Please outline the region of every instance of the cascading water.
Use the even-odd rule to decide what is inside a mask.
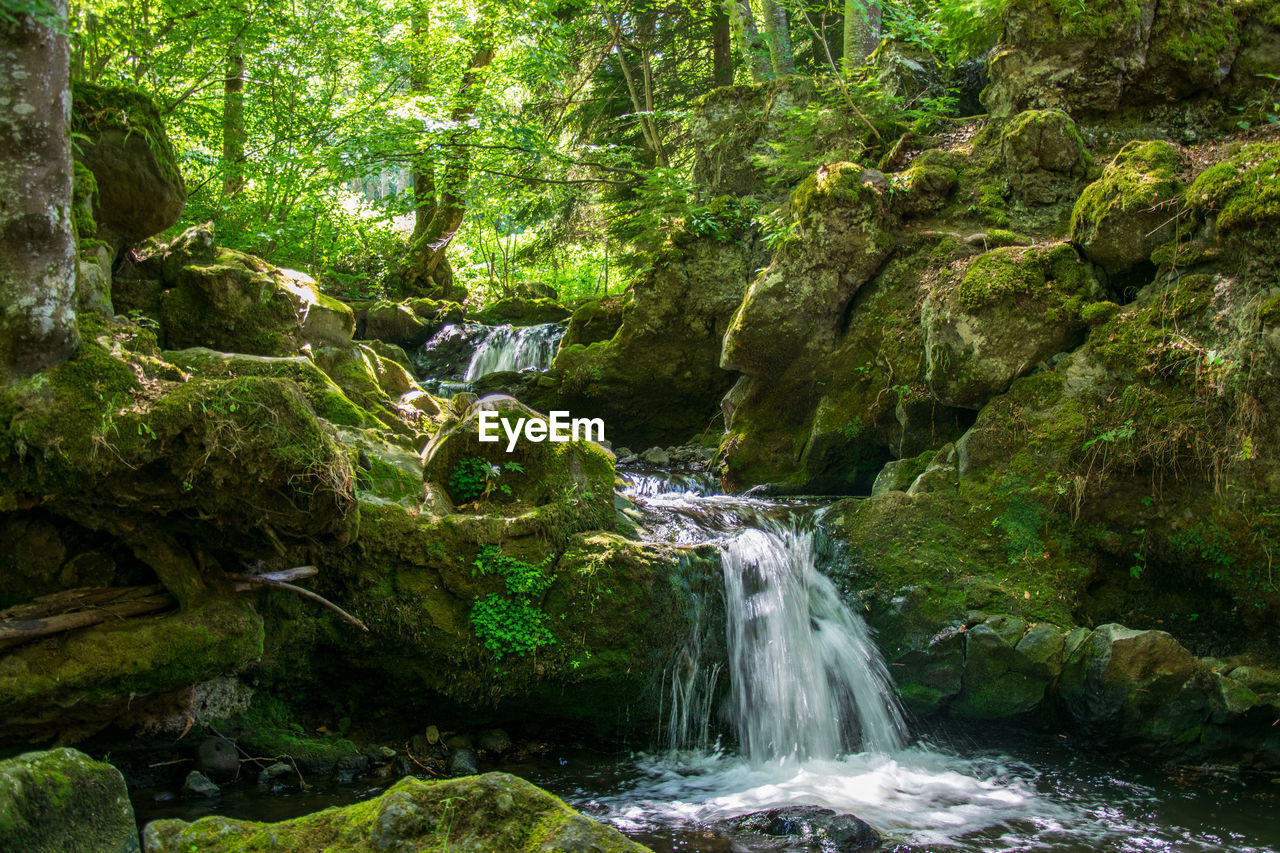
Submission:
[[[504,325],[492,327],[492,331],[482,340],[472,356],[463,378],[467,381],[473,381],[492,373],[530,369],[545,370],[550,367],[559,342],[565,331],[565,326],[559,322],[522,327]]]
[[[872,643],[866,624],[841,601],[834,583],[818,572],[813,531],[775,522],[766,527],[743,531],[728,542],[722,558],[734,721],[741,750],[752,762],[829,759],[854,750],[887,753],[903,748],[905,727],[880,653]]]
[[[507,371],[545,370],[550,367],[567,325],[563,323],[552,323],[521,327],[507,325],[491,326],[473,323],[447,324],[412,355],[416,373],[427,389],[448,396],[472,388],[472,383],[491,373]]]

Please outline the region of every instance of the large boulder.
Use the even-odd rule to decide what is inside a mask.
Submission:
[[[1158,3],[1154,0],[1096,0],[1075,4],[1044,0],[1015,0],[1004,8],[1004,33],[989,62],[991,83],[982,98],[993,117],[1007,117],[1026,109],[1062,109],[1077,117],[1099,117],[1123,109],[1151,109],[1199,99],[1206,102],[1221,98],[1241,105],[1263,88],[1255,74],[1259,57],[1273,55],[1280,40],[1280,24],[1270,3],[1209,4],[1189,2]]]
[[[27,853],[137,853],[140,849],[137,827],[125,782],[119,770],[107,763],[96,761],[73,749],[60,748],[44,752],[29,752],[0,762],[0,824],[5,849]]]
[[[1177,146],[1164,141],[1129,142],[1106,168],[1101,178],[1088,186],[1077,201],[1072,212],[1071,235],[1087,258],[1104,269],[1111,276],[1124,275],[1147,262],[1155,248],[1175,237],[1176,207],[1183,189],[1177,177],[1183,157]]]
[[[812,84],[802,75],[794,75],[762,84],[722,87],[705,94],[695,102],[689,127],[695,154],[693,181],[711,197],[726,195],[742,196],[761,194],[772,171],[760,165],[760,159],[773,153],[770,143],[778,141],[788,127],[788,113],[812,101],[814,94]]]
[[[950,406],[977,409],[1009,387],[1013,380],[1031,371],[1051,356],[1080,343],[1086,328],[1081,311],[1103,295],[1089,267],[1068,243],[1050,247],[1007,247],[986,252],[971,263],[958,283],[946,283],[930,294],[921,309],[921,320],[925,333],[926,381],[937,399]]]
[[[1061,110],[1029,110],[1014,117],[1003,130],[1001,136],[1001,150],[1010,187],[1017,199],[1027,205],[1047,205],[1075,196],[1077,182],[1084,176],[1089,161],[1082,138],[1071,118]]]
[[[545,436],[552,427],[548,416],[532,410],[510,397],[495,394],[472,404],[456,423],[438,432],[423,453],[426,477],[447,486],[452,499],[460,505],[480,498],[495,505],[509,504],[531,508],[568,501],[575,503],[580,529],[607,529],[613,525],[613,454],[588,438],[589,432],[580,433],[577,440],[529,440],[523,431],[512,447],[507,433],[535,423]],[[481,423],[492,418],[492,428],[487,432],[497,440],[481,442]],[[563,423],[563,431],[570,436],[568,421]]]
[[[1074,649],[1064,665],[1060,693],[1063,706],[1073,719],[1095,736],[1111,739],[1137,739],[1164,744],[1196,743],[1212,711],[1211,697],[1214,687],[1209,669],[1165,631],[1128,629],[1114,623],[1098,627]]]
[[[1056,681],[1062,666],[1064,632],[1056,626],[1042,623],[1030,627],[1024,620],[999,615],[972,627],[965,634],[964,687],[951,707],[951,714],[967,718],[996,719],[1024,715],[1036,710],[1044,700],[1050,684]]]
[[[186,188],[156,106],[147,96],[134,90],[106,88],[87,83],[76,83],[73,88],[73,131],[81,136],[76,147],[77,159],[93,173],[97,191],[93,201],[93,216],[97,224],[96,237],[111,245],[115,251],[163,231],[177,221],[186,202]]]
[[[350,343],[355,325],[353,311],[346,305],[319,292],[314,281],[304,274],[278,268],[250,255],[216,246],[212,224],[191,227],[162,249],[152,265],[160,268],[164,290],[158,297],[158,315],[164,345],[170,348],[205,347],[223,351],[270,356],[295,355],[304,344],[341,346]]]
[[[213,816],[190,823],[178,820],[158,820],[146,825],[143,835],[145,853],[184,853],[197,849],[203,853],[227,853],[248,849],[286,849],[295,853],[318,853],[338,849],[355,853],[397,850],[447,849],[508,851],[514,853],[556,850],[566,853],[643,853],[647,849],[627,839],[617,830],[580,815],[556,797],[519,778],[503,773],[489,773],[452,780],[423,781],[408,776],[374,799],[350,806],[332,808],[299,818],[270,824]]]

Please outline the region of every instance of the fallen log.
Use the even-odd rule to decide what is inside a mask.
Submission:
[[[137,587],[79,588],[40,597],[28,603],[0,611],[0,648],[5,648],[77,629],[167,609],[175,605],[177,601],[158,585]]]

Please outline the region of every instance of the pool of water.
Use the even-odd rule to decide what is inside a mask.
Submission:
[[[928,851],[1028,851],[1148,853],[1152,851],[1258,853],[1280,850],[1280,776],[1231,774],[1201,769],[1151,767],[1139,757],[1120,760],[1074,750],[1052,735],[1027,735],[988,749],[952,740],[913,745],[892,755],[858,754],[831,761],[780,762],[755,765],[725,753],[639,754],[621,757],[583,750],[555,750],[534,761],[485,767],[517,774],[559,795],[587,815],[607,822],[658,853],[745,853],[789,849],[779,839],[742,835],[724,826],[724,818],[785,805],[816,805],[856,814],[890,839],[883,849],[897,853]],[[229,788],[219,803],[197,805],[177,800],[156,803],[151,792],[137,792],[134,802],[141,822],[166,816],[191,820],[210,813],[270,822],[377,796],[383,785],[356,785],[271,793],[251,785]]]

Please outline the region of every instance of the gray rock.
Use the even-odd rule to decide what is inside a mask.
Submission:
[[[107,763],[95,761],[74,749],[60,748],[44,752],[28,752],[0,762],[0,849],[25,853],[67,853],[71,851],[91,851],[97,853],[135,853],[140,849],[134,814],[123,777],[116,768]]]
[[[810,848],[839,853],[860,853],[880,849],[883,839],[877,831],[864,821],[851,814],[838,814],[834,810],[812,806],[791,806],[782,808],[753,813],[730,819],[724,823],[732,829],[788,839],[788,845],[798,843]]]
[[[184,782],[182,790],[184,796],[195,798],[204,798],[209,799],[221,797],[221,789],[207,777],[198,771],[194,770],[189,773]]]
[[[498,728],[483,730],[477,738],[477,745],[479,749],[500,754],[509,751],[513,745],[512,739],[505,730]]]
[[[258,779],[258,783],[265,784],[272,780],[281,778],[289,775],[293,773],[293,768],[288,764],[281,762],[276,762],[263,769],[259,774]]]
[[[652,447],[645,451],[641,455],[641,460],[648,464],[661,467],[669,465],[671,461],[670,456],[667,451],[659,447]]]
[[[231,741],[222,737],[210,737],[203,741],[198,748],[195,767],[198,771],[210,779],[220,781],[228,781],[237,777],[240,767],[240,759],[239,752]]]
[[[451,776],[467,776],[479,773],[479,757],[475,750],[468,747],[456,747],[449,752],[448,771]]]

